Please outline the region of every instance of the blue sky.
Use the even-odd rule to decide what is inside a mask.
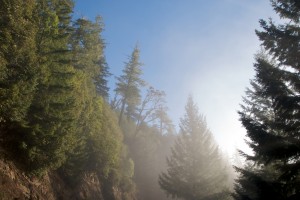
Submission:
[[[88,18],[93,20],[96,15],[101,15],[104,21],[105,29],[103,36],[107,44],[106,53],[107,61],[114,76],[120,75],[124,65],[137,42],[141,50],[141,62],[144,63],[143,69],[144,73],[143,78],[151,85],[166,92],[170,115],[176,126],[184,113],[184,108],[188,95],[192,94],[199,107],[200,112],[206,116],[207,122],[216,139],[222,148],[231,153],[235,147],[245,149],[243,138],[245,131],[238,120],[237,112],[246,88],[249,84],[249,79],[253,78],[254,73],[253,69],[254,55],[260,49],[258,39],[255,34],[255,29],[259,29],[258,20],[275,16],[268,0],[214,0],[210,1],[204,0],[76,0],[75,16]],[[114,88],[114,81],[113,76],[109,87]]]

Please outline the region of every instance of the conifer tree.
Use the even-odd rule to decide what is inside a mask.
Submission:
[[[225,167],[223,165],[218,148],[214,141],[211,133],[207,127],[204,117],[198,113],[198,109],[191,97],[190,97],[185,108],[186,113],[180,124],[180,135],[172,149],[171,155],[167,159],[168,170],[159,176],[159,183],[162,189],[174,198],[180,198],[188,200],[215,199],[226,199],[226,194],[222,192],[226,187],[226,175],[224,171]]]
[[[67,154],[74,146],[75,141],[74,136],[77,122],[80,112],[78,108],[79,103],[76,94],[79,89],[80,77],[71,63],[71,56],[69,48],[69,40],[72,29],[70,25],[73,6],[72,0],[40,0],[36,2],[36,19],[38,26],[38,30],[36,38],[39,70],[39,76],[37,88],[31,105],[27,114],[28,127],[22,132],[21,146],[23,150],[25,158],[24,163],[26,163],[30,170],[36,173],[40,173],[47,169],[55,169],[61,166],[66,160]]]
[[[25,120],[28,108],[31,104],[36,87],[38,74],[37,73],[38,64],[37,66],[36,45],[35,39],[37,32],[37,26],[34,17],[35,5],[35,1],[31,0],[25,2],[21,0],[12,1],[6,0],[1,0],[0,3],[0,55],[0,132],[2,132],[1,128],[8,127],[10,123],[16,123],[14,126],[26,124]]]
[[[100,67],[100,70],[98,74],[95,78],[96,91],[98,95],[102,96],[104,99],[108,101],[109,95],[108,78],[109,76],[110,78],[111,74],[109,71],[109,67],[106,61],[106,60],[105,56],[102,56],[100,60],[99,59],[98,63]]]
[[[118,168],[120,160],[120,152],[122,137],[115,117],[102,96],[97,95],[98,84],[96,80],[101,72],[101,63],[104,56],[104,45],[100,36],[102,29],[101,17],[97,17],[95,22],[82,18],[75,21],[72,27],[74,30],[70,38],[70,43],[72,58],[72,63],[80,77],[79,88],[77,97],[80,103],[78,107],[80,111],[80,116],[76,126],[75,138],[76,142],[74,150],[69,153],[69,157],[63,168],[67,175],[73,179],[78,177],[86,172],[95,172],[99,175],[101,179],[105,178],[109,175],[111,170]]]
[[[249,140],[249,145],[253,151],[253,155],[242,154],[256,166],[252,170],[236,168],[241,174],[236,183],[234,198],[237,199],[300,199],[300,161],[299,157],[300,153],[299,127],[300,101],[299,94],[300,90],[299,67],[300,59],[299,46],[300,40],[299,36],[300,30],[299,22],[300,12],[300,3],[296,0],[272,0],[271,2],[274,9],[281,18],[285,19],[285,24],[277,25],[272,20],[266,21],[261,19],[260,23],[262,30],[256,32],[261,42],[265,52],[257,56],[254,66],[256,73],[255,77],[251,82],[252,88],[248,89],[242,110],[239,114],[243,125],[246,129]]]
[[[78,98],[80,101],[80,108],[82,108],[80,114],[80,119],[77,125],[77,132],[79,137],[85,137],[86,131],[84,130],[89,130],[90,122],[89,118],[94,113],[93,106],[95,100],[96,102],[96,92],[95,79],[100,72],[99,62],[102,57],[103,53],[103,46],[100,34],[102,30],[100,24],[100,18],[97,19],[95,23],[89,20],[81,18],[75,21],[73,25],[74,30],[70,38],[71,49],[72,57],[72,64],[80,75],[80,81],[78,94]]]
[[[119,119],[119,125],[121,122],[123,117],[124,111],[128,111],[127,112],[126,114],[129,119],[131,116],[135,111],[136,106],[140,103],[140,97],[141,99],[140,91],[140,87],[144,85],[144,81],[140,77],[142,73],[141,69],[141,65],[142,65],[139,60],[140,55],[140,51],[138,47],[136,46],[133,51],[129,60],[126,64],[123,73],[124,74],[119,77],[117,77],[116,89],[115,90],[116,94],[120,96],[121,98],[120,103],[121,101]]]
[[[82,18],[77,20],[76,21],[73,26],[75,30],[71,39],[73,56],[73,61],[77,69],[83,70],[89,75],[92,80],[93,85],[95,85],[97,94],[107,99],[108,95],[107,77],[110,76],[108,66],[105,60],[104,51],[105,45],[103,39],[101,38],[101,34],[103,30],[103,25],[101,16],[97,16],[95,22]]]

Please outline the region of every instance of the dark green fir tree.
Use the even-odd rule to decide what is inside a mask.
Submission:
[[[101,36],[103,29],[103,24],[101,16],[97,16],[95,22],[82,18],[77,20],[76,21],[73,26],[75,30],[71,38],[72,49],[73,55],[73,61],[76,68],[84,71],[93,81],[93,85],[95,85],[97,94],[101,96],[105,99],[109,98],[108,97],[108,93],[109,89],[107,85],[107,79],[110,75],[107,63],[105,57],[104,52],[105,46],[104,41]]]
[[[32,102],[33,96],[35,92],[38,78],[37,67],[36,42],[35,40],[38,29],[35,21],[35,0],[30,0],[25,2],[21,0],[12,1],[6,0],[1,0],[0,3],[0,56],[0,132],[3,133],[8,131],[8,129],[18,126],[24,126],[26,123],[26,119],[27,111]],[[8,135],[12,135],[13,131]]]
[[[141,66],[142,65],[139,60],[140,58],[140,51],[138,47],[136,46],[133,51],[129,60],[126,64],[123,73],[120,77],[117,77],[116,90],[115,88],[116,96],[120,97],[119,101],[121,105],[115,105],[117,104],[117,100],[113,101],[112,106],[113,107],[117,108],[120,110],[119,119],[119,123],[120,125],[125,111],[126,111],[127,118],[131,118],[134,113],[136,108],[140,103],[141,100],[140,87],[144,85],[144,81],[140,77],[142,73]]]
[[[24,130],[20,144],[25,160],[30,171],[37,173],[43,172],[47,169],[55,169],[61,166],[65,162],[67,152],[73,148],[75,142],[74,135],[78,118],[80,113],[79,104],[76,97],[76,92],[79,86],[79,76],[71,62],[71,56],[69,48],[69,40],[72,30],[70,22],[74,3],[70,0],[40,0],[36,2],[35,16],[38,28],[36,37],[39,72],[39,76],[37,88],[31,105],[27,114],[28,127]]]
[[[251,83],[252,87],[248,89],[246,95],[242,109],[239,113],[242,124],[247,130],[248,143],[254,153],[250,155],[241,152],[251,164],[251,167],[237,168],[240,173],[240,177],[236,180],[234,198],[238,200],[280,199],[300,199],[300,144],[299,132],[300,124],[300,69],[299,65],[300,61],[300,53],[299,49],[300,37],[300,2],[297,0],[272,0],[271,2],[274,9],[284,21],[279,26],[272,20],[266,21],[261,19],[260,23],[262,30],[256,32],[259,38],[262,43],[263,53],[257,54],[254,66],[256,73],[255,77]]]
[[[101,63],[104,56],[104,44],[100,36],[102,29],[102,22],[100,17],[97,17],[95,22],[81,18],[77,20],[73,23],[73,31],[70,40],[70,45],[72,57],[72,63],[79,77],[77,81],[78,89],[74,95],[79,103],[77,107],[80,113],[76,126],[76,130],[74,136],[76,143],[68,154],[67,163],[63,166],[63,170],[67,176],[73,180],[80,179],[81,175],[88,172],[96,172],[99,176],[101,180],[105,179],[111,174],[111,170],[117,170],[120,164],[120,155],[122,140],[122,136],[118,126],[114,114],[109,107],[103,96],[97,93],[99,84],[96,80],[102,72],[102,67]]]

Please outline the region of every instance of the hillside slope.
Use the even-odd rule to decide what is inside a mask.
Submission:
[[[77,186],[73,187],[69,185],[61,178],[57,172],[50,172],[45,175],[39,179],[35,177],[30,177],[26,175],[19,169],[10,161],[6,161],[2,159],[0,161],[0,200],[21,199],[45,199],[49,200],[64,199],[95,199],[104,200],[101,190],[101,185],[99,180],[95,174],[87,174],[82,178]]]

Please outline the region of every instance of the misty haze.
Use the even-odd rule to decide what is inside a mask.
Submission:
[[[231,0],[202,1],[198,0],[154,0],[150,1],[130,0],[122,1],[100,0],[0,0],[0,200],[22,199],[39,200],[268,200],[300,200],[300,192],[300,0],[253,0],[249,1]]]

